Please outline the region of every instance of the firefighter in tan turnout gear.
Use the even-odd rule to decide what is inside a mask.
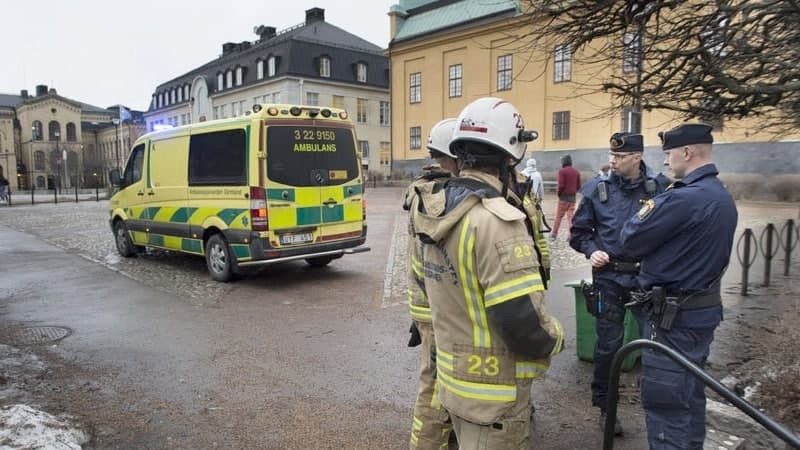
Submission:
[[[421,360],[419,374],[419,387],[414,409],[410,442],[410,450],[439,449],[447,449],[452,426],[447,412],[439,403],[435,389],[435,365],[433,359],[435,342],[429,303],[419,282],[422,278],[422,265],[420,260],[413,257],[415,253],[413,247],[420,244],[415,237],[413,226],[409,221],[408,246],[408,296],[410,312],[412,317],[412,338],[408,346],[421,346]],[[455,123],[455,118],[449,118],[439,122],[431,129],[427,146],[431,158],[439,167],[431,167],[430,171],[412,182],[406,193],[403,208],[409,211],[418,198],[417,187],[430,182],[443,182],[458,174],[455,156],[448,150]]]
[[[430,302],[432,321],[436,336],[436,392],[442,405],[450,415],[461,449],[521,449],[530,447],[531,381],[547,371],[550,357],[560,352],[563,344],[563,329],[544,309],[544,285],[534,244],[525,223],[525,214],[504,199],[513,178],[513,167],[524,155],[527,142],[536,138],[535,132],[525,131],[522,117],[514,106],[500,98],[482,98],[468,105],[457,118],[450,149],[459,161],[460,176],[442,183],[429,182],[415,188],[419,198],[411,210],[413,229],[422,245],[414,246],[415,258],[422,262],[420,286]]]

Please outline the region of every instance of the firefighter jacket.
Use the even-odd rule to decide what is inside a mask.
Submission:
[[[506,199],[513,205],[522,211],[526,216],[526,223],[529,233],[533,237],[534,245],[540,268],[540,272],[546,289],[550,281],[551,266],[550,251],[548,243],[542,231],[544,214],[541,205],[541,198],[536,197],[531,195],[531,180],[522,173],[515,170],[511,186],[506,195]]]
[[[503,416],[518,400],[530,395],[530,379],[540,377],[549,367],[549,358],[562,350],[563,328],[544,308],[544,289],[532,240],[525,225],[525,215],[500,196],[501,186],[498,179],[479,171],[467,169],[457,178],[447,181],[443,186],[428,182],[418,187],[418,205],[412,209],[412,224],[421,244],[417,249],[421,253],[423,286],[431,304],[432,319],[436,336],[436,358],[439,399],[449,412],[477,424],[492,424]]]
[[[413,224],[409,219],[408,228],[408,249],[407,290],[409,309],[413,320],[420,322],[427,323],[431,323],[431,316],[430,307],[422,286],[422,261],[414,256],[418,253],[412,247],[420,244],[415,235]],[[450,178],[450,174],[445,172],[435,171],[421,176],[414,180],[408,187],[404,197],[403,205],[403,209],[407,211],[411,210],[413,204],[418,197],[417,188],[422,185],[428,183],[442,183]]]

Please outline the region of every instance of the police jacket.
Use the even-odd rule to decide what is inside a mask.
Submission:
[[[663,193],[644,204],[638,212],[624,224],[620,235],[623,251],[632,256],[642,258],[642,265],[638,279],[642,288],[648,290],[655,286],[664,287],[669,295],[688,294],[711,294],[719,292],[721,277],[729,261],[738,217],[735,201],[717,177],[718,171],[714,164],[707,164],[693,171],[681,180],[675,182]]]
[[[544,309],[544,289],[531,239],[524,223],[525,215],[500,196],[500,181],[479,171],[467,169],[459,177],[449,181],[441,188],[432,183],[419,188],[419,204],[412,211],[412,223],[421,242],[423,286],[430,302],[436,341],[437,384],[441,401],[447,410],[474,423],[493,424],[519,400],[528,397],[530,379],[540,376],[549,367],[549,357],[561,351],[563,344],[563,327]]]
[[[665,190],[671,180],[661,174],[656,174],[642,162],[641,167],[643,176],[636,180],[629,180],[613,172],[607,177],[597,176],[587,182],[581,189],[582,199],[573,217],[569,243],[572,248],[589,258],[593,252],[600,250],[608,254],[612,262],[637,262],[639,258],[623,250],[619,237],[623,224],[639,210],[644,202]],[[602,269],[593,271],[593,278],[612,280],[625,287],[634,287],[636,282],[634,272],[615,272],[612,265],[607,265]]]
[[[413,320],[425,323],[431,323],[430,306],[422,285],[422,261],[415,255],[419,254],[414,249],[414,245],[420,245],[413,228],[413,223],[409,219],[408,230],[408,255],[409,259],[407,267],[407,290],[409,310]],[[436,171],[421,176],[414,180],[408,187],[403,200],[403,209],[409,212],[418,198],[417,189],[424,184],[434,182],[442,183],[451,177],[448,172]]]

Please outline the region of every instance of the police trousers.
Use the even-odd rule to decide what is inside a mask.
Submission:
[[[623,286],[611,280],[594,278],[593,282],[602,310],[596,317],[595,325],[596,331],[596,339],[593,357],[593,377],[591,385],[592,397],[592,405],[602,410],[606,409],[608,393],[609,375],[614,355],[623,344],[624,334],[625,303],[630,302],[630,292],[632,288]]]
[[[703,383],[688,371],[675,363],[667,355],[646,348],[642,354],[642,373],[641,392],[642,404],[645,411],[649,446],[651,450],[702,450],[705,436],[705,423],[706,401]],[[708,357],[715,330],[722,318],[722,306],[713,306],[708,308],[692,310],[679,310],[670,331],[662,330],[653,320],[649,321],[650,339],[671,347],[702,369]]]
[[[530,435],[532,402],[531,401],[531,379],[517,380],[517,398],[515,403],[503,417],[495,423],[487,425],[476,424],[454,415],[452,417],[453,425],[459,444],[459,450],[529,450],[531,445]]]
[[[422,342],[421,346],[421,358],[419,374],[419,387],[414,409],[414,415],[412,421],[412,429],[409,448],[413,450],[446,450],[448,446],[448,441],[452,426],[448,412],[440,404],[437,397],[435,371],[435,357],[433,353],[435,346],[435,338],[432,324],[417,321],[416,324],[420,332]]]

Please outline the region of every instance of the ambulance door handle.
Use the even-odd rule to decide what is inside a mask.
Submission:
[[[322,203],[327,206],[332,205],[334,205],[338,203],[336,200],[332,199],[329,199],[326,201]]]
[[[142,191],[140,191],[136,194],[139,196],[144,196],[144,192]]]
[[[151,191],[147,192],[147,195],[151,196],[154,195],[154,191]]]

